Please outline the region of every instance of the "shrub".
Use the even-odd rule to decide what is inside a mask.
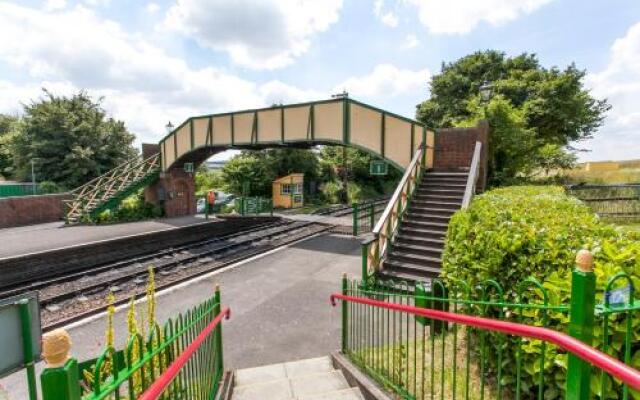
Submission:
[[[541,282],[548,293],[550,305],[569,305],[571,278],[576,252],[582,248],[588,248],[594,253],[597,284],[597,302],[602,302],[604,288],[610,278],[620,271],[631,275],[636,288],[640,288],[640,245],[638,234],[613,227],[602,222],[579,200],[566,195],[561,187],[522,186],[497,189],[476,197],[469,208],[455,214],[450,221],[443,258],[443,278],[450,283],[460,279],[473,287],[489,279],[497,281],[504,289],[506,302],[517,302],[517,286],[531,276]],[[566,369],[566,354],[559,354],[554,347],[548,346],[545,362],[545,385],[548,389],[544,399],[563,398]],[[522,388],[534,392],[539,372],[540,342],[525,342],[522,363]],[[509,339],[503,353],[502,384],[511,386],[515,381],[516,340]],[[610,339],[616,358],[623,359],[624,318],[612,318],[609,325]],[[546,326],[566,333],[568,321],[567,312],[548,311]],[[524,292],[520,303],[541,303],[541,293],[535,289]],[[540,326],[541,310],[524,311],[524,323]],[[601,346],[603,332],[598,322],[594,334],[594,346]],[[640,346],[635,345],[632,353],[635,367],[640,366]],[[608,395],[616,399],[621,389],[617,383],[613,383]],[[636,317],[633,324],[635,337],[640,337],[640,318]],[[592,390],[599,393],[600,383],[599,374],[592,379]],[[497,360],[489,358],[489,362],[495,372]],[[489,343],[500,343],[494,340]]]
[[[58,193],[62,191],[62,189],[57,183],[50,181],[44,181],[39,183],[39,190],[41,194],[49,194]]]
[[[163,213],[161,207],[145,202],[142,194],[135,194],[123,200],[117,209],[111,210],[105,210],[98,215],[94,222],[99,224],[102,223],[128,222],[161,217]]]

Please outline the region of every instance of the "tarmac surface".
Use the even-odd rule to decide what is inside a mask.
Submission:
[[[358,240],[347,236],[331,235],[320,235],[242,262],[202,279],[172,289],[157,296],[156,309],[158,321],[163,321],[203,301],[212,295],[216,283],[221,284],[223,304],[231,307],[231,319],[223,321],[223,333],[225,368],[230,369],[243,368],[327,355],[340,347],[340,309],[330,307],[329,294],[339,291],[341,275],[344,271],[351,277],[358,277],[360,272],[360,245]],[[81,361],[97,355],[103,347],[106,323],[104,316],[68,328],[73,341],[72,355]],[[11,400],[27,399],[25,374],[21,372],[0,380],[0,400],[3,390],[7,391]],[[126,341],[126,309],[122,308],[117,311],[115,318],[117,348]],[[147,306],[141,301],[136,308],[141,311]],[[40,362],[37,366],[38,381],[42,366]]]
[[[170,218],[99,226],[83,225],[65,226],[64,222],[58,222],[0,229],[0,258],[26,254],[93,242],[149,232],[170,229],[205,222],[204,216],[186,216],[184,217]]]

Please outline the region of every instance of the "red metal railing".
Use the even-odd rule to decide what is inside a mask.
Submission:
[[[640,390],[640,371],[637,370],[570,336],[550,329],[509,322],[442,311],[380,301],[367,298],[349,296],[340,294],[334,294],[330,297],[332,306],[336,306],[336,299],[344,301],[367,305],[415,315],[442,321],[461,324],[489,331],[498,332],[510,335],[541,340],[558,346],[624,382],[636,390]]]
[[[211,334],[213,333],[215,329],[221,322],[223,318],[230,319],[231,308],[226,307],[208,324],[188,346],[174,361],[163,374],[158,377],[155,381],[137,400],[155,400],[159,398],[169,386],[194,354]]]

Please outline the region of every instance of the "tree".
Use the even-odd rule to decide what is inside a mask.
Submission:
[[[556,147],[556,151],[551,158],[542,161],[546,168],[553,159],[564,162],[568,157],[555,157],[571,142],[591,138],[603,122],[605,114],[611,107],[606,100],[595,100],[584,87],[585,71],[579,69],[573,64],[562,70],[556,67],[548,69],[541,66],[535,54],[524,53],[514,57],[508,57],[502,52],[488,50],[471,54],[449,64],[443,64],[441,73],[432,77],[430,84],[431,98],[417,106],[417,118],[429,126],[438,127],[460,126],[483,116],[484,110],[478,99],[479,88],[486,81],[492,82],[494,95],[500,98],[494,105],[494,113],[486,112],[493,133],[496,125],[506,120],[492,121],[493,116],[500,118],[517,110],[519,115],[512,115],[523,128],[531,132],[526,134],[529,140],[525,145],[537,149],[547,145]],[[513,145],[501,144],[499,140],[513,140],[505,136],[491,134],[490,156],[493,160],[489,173],[494,184],[512,178],[523,171],[506,165],[510,160],[501,158],[499,151]],[[513,110],[507,110],[505,102],[509,103]],[[550,152],[535,155],[539,159]]]
[[[95,102],[87,93],[82,91],[70,97],[56,96],[44,89],[44,98],[24,106],[24,115],[18,127],[19,131],[12,144],[16,178],[26,180],[30,178],[32,159],[35,163],[38,180],[52,181],[68,189],[81,185],[135,156],[136,152],[132,145],[135,136],[128,132],[123,122],[109,117],[101,106],[102,98]]]
[[[0,175],[6,178],[10,178],[12,176],[13,166],[13,155],[11,149],[12,142],[17,134],[18,117],[0,114]]]
[[[258,157],[248,152],[244,152],[228,160],[222,169],[222,176],[225,191],[238,195],[242,195],[245,183],[249,185],[249,195],[256,195],[265,196],[270,195],[272,176],[267,170],[265,163]]]

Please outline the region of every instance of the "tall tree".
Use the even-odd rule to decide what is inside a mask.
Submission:
[[[563,148],[572,142],[591,138],[603,122],[605,113],[611,108],[607,101],[593,98],[584,86],[585,71],[572,64],[562,70],[556,67],[546,68],[541,66],[535,54],[523,54],[509,58],[502,52],[487,50],[466,56],[454,62],[442,65],[441,73],[432,77],[430,84],[431,98],[417,106],[417,118],[429,126],[442,127],[466,125],[486,116],[491,125],[505,127],[505,113],[511,115],[511,129],[517,126],[521,135],[528,138],[518,153],[512,139],[502,135],[493,136],[490,140],[490,155],[492,159],[490,174],[494,183],[501,183],[532,167],[525,163],[515,169],[506,164],[512,163],[512,157],[518,157],[541,161],[546,168],[552,168],[555,160],[560,164],[565,164],[570,158],[561,155]],[[479,99],[479,89],[485,81],[492,82],[495,104],[482,105]],[[505,151],[505,147],[511,147],[510,151]],[[509,157],[504,157],[505,153],[511,153]],[[546,150],[538,153],[538,149]]]
[[[24,106],[24,115],[19,126],[20,133],[13,142],[12,148],[14,154],[15,174],[18,179],[29,179],[32,159],[35,164],[36,173],[40,181],[45,180],[54,182],[68,189],[76,187],[104,173],[134,156],[136,152],[132,145],[135,136],[128,132],[123,122],[108,117],[101,105],[102,98],[95,101],[86,93],[82,91],[70,97],[58,96],[44,90],[44,98]]]
[[[13,170],[13,155],[11,149],[11,145],[18,131],[17,128],[18,118],[14,116],[0,114],[0,176],[11,179]]]

